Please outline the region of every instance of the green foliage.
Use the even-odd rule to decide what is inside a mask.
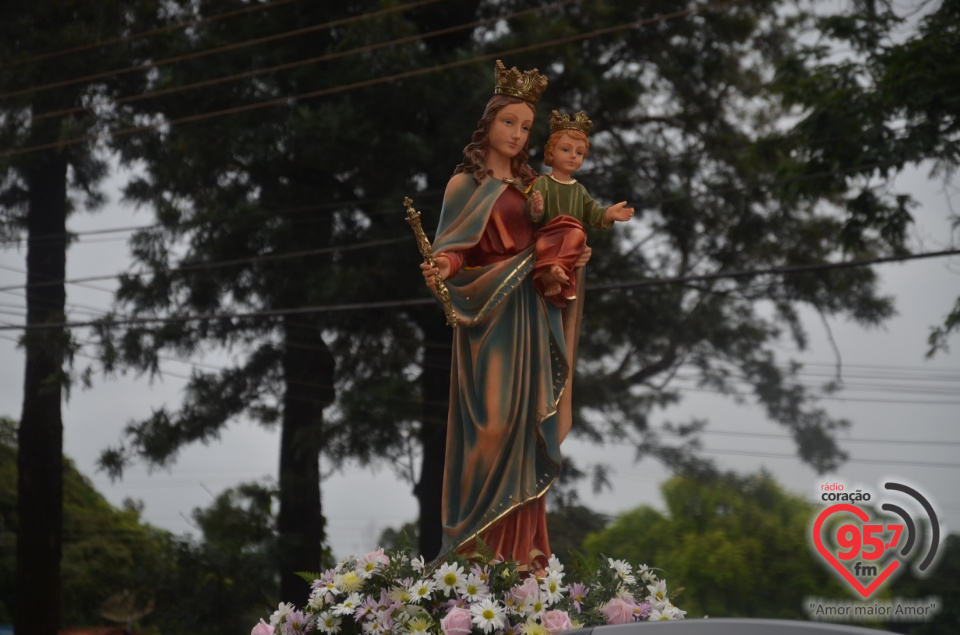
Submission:
[[[917,578],[912,571],[903,573],[890,587],[891,597],[914,598],[938,597],[942,600],[938,605],[938,614],[928,622],[917,624],[896,623],[889,626],[891,631],[913,635],[949,635],[956,632],[957,625],[960,621],[960,607],[954,599],[960,597],[960,534],[953,533],[941,538],[939,549],[943,552],[938,558],[934,569],[927,577]]]
[[[193,516],[202,531],[202,539],[198,541],[182,538],[173,542],[166,568],[159,568],[152,587],[157,599],[157,609],[150,622],[164,633],[210,635],[224,635],[246,631],[266,609],[272,610],[277,604],[277,585],[276,562],[277,538],[274,509],[277,495],[275,488],[255,483],[247,483],[225,491],[207,508],[194,510]]]
[[[557,510],[547,512],[547,525],[549,529],[550,545],[554,553],[563,564],[568,566],[572,561],[574,552],[583,548],[584,541],[589,534],[600,532],[607,526],[609,519],[604,515],[596,512],[583,505],[576,504],[560,506]]]
[[[99,613],[99,606],[111,596],[122,591],[150,592],[150,582],[164,567],[171,538],[168,533],[143,523],[138,507],[131,503],[123,509],[115,509],[92,486],[89,480],[78,471],[67,458],[64,467],[64,508],[63,551],[61,567],[61,620],[66,625],[96,625],[105,622]],[[0,536],[0,621],[9,619],[15,596],[14,555],[17,535],[20,529],[16,513],[16,448],[13,441],[16,424],[8,419],[0,418],[0,516],[3,520],[3,530]]]
[[[812,169],[828,169],[833,173],[836,186],[843,187],[869,176],[875,180],[856,197],[843,201],[850,213],[844,229],[845,245],[856,253],[877,239],[902,242],[910,221],[908,210],[914,203],[910,196],[892,191],[893,178],[907,165],[933,163],[933,173],[951,177],[960,163],[960,103],[955,88],[960,82],[960,2],[949,0],[925,7],[916,27],[905,37],[893,34],[905,27],[905,19],[896,15],[897,7],[889,4],[873,12],[856,12],[823,18],[816,26],[826,38],[815,46],[800,48],[780,64],[775,88],[803,119],[788,135],[788,147],[794,147],[797,159]],[[928,357],[947,349],[947,337],[958,328],[956,306],[941,325],[931,330]],[[854,46],[853,55],[829,56],[832,49]],[[863,231],[872,224],[874,232]]]
[[[111,506],[73,466],[66,459],[64,478],[64,542],[62,562],[62,623],[67,626],[93,626],[107,623],[100,611],[105,602],[126,592],[140,596],[142,606],[152,605],[152,611],[134,621],[168,635],[226,635],[246,630],[264,611],[276,607],[276,536],[274,510],[275,488],[251,482],[223,492],[208,508],[195,510],[193,515],[202,532],[201,540],[173,536],[142,521],[140,504],[128,500],[121,510]],[[15,595],[14,556],[17,532],[15,422],[0,417],[0,623],[10,622]]]
[[[385,528],[381,533],[378,541],[377,546],[385,549],[394,550],[412,551],[414,554],[418,551],[412,547],[418,543],[419,535],[419,528],[417,522],[406,522],[398,529],[390,527]]]
[[[715,617],[734,617],[804,619],[802,599],[808,595],[841,596],[845,593],[813,555],[807,541],[813,508],[799,497],[787,494],[766,474],[744,477],[727,474],[708,479],[678,476],[665,483],[662,488],[667,510],[664,514],[645,506],[625,513],[604,530],[588,537],[584,544],[589,553],[656,565],[672,587],[683,587],[683,605],[691,614]]]

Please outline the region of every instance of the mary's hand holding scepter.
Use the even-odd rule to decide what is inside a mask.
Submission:
[[[411,227],[416,238],[419,250],[426,264],[433,268],[438,268],[433,253],[432,246],[422,228],[420,212],[414,209],[412,199],[405,197],[403,202],[407,212],[407,222]],[[436,293],[443,307],[448,325],[453,328],[457,328],[458,320],[450,299],[450,294],[441,276],[438,272],[434,277]]]

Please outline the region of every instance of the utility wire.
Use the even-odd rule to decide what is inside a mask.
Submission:
[[[254,12],[293,2],[295,0],[274,0],[270,2],[258,4],[243,8],[190,21],[156,28],[123,36],[108,39],[41,54],[8,62],[0,63],[0,69],[4,69],[71,54],[75,54],[89,50],[141,39],[173,31],[194,27],[243,14]]]
[[[244,264],[285,260],[332,253],[340,253],[362,249],[375,248],[405,242],[410,242],[410,238],[394,238],[369,241],[355,245],[347,245],[335,247],[327,247],[304,251],[270,254],[220,261],[186,264],[170,269],[167,273],[174,275],[183,272],[214,269]],[[39,282],[23,285],[0,287],[0,292],[17,289],[56,286],[68,284],[75,285],[97,281],[117,281],[123,276],[137,278],[156,275],[156,272],[138,272],[120,274],[95,276],[66,280],[58,280]],[[16,270],[8,267],[1,267],[10,270]]]
[[[279,40],[310,33],[407,10],[438,2],[441,0],[417,0],[406,4],[389,7],[372,12],[335,20],[320,24],[301,28],[203,50],[112,70],[99,72],[85,76],[41,85],[23,88],[0,95],[0,99],[103,79],[142,70],[151,70],[171,64]]]
[[[885,439],[851,438],[836,437],[838,442],[887,444],[904,445],[917,445],[960,446],[960,441],[934,440]],[[785,434],[759,433],[723,430],[716,430],[702,429],[691,434],[699,434],[758,438],[792,440],[792,436]],[[655,431],[681,436],[674,430],[658,427]]]
[[[844,462],[849,463],[910,466],[917,467],[929,467],[959,469],[959,463],[906,461],[897,459],[856,459],[848,458]],[[768,452],[714,449],[698,449],[691,449],[695,453],[772,458],[798,460],[803,460],[798,455],[794,454]],[[640,444],[639,448],[647,448],[655,450],[679,450],[684,448],[652,444],[650,445]],[[604,441],[613,445],[638,448],[637,444],[613,441]]]
[[[137,94],[111,99],[110,105],[122,105],[142,100],[211,86],[232,81],[251,78],[270,73],[286,71],[305,66],[368,53],[387,48],[425,40],[438,36],[487,25],[550,9],[554,9],[575,3],[581,0],[562,0],[549,4],[521,10],[505,15],[481,19],[436,30],[425,33],[412,35],[350,49],[253,70]],[[90,110],[88,106],[77,106],[70,108],[40,113],[29,117],[34,121]]]
[[[826,264],[786,266],[763,270],[761,274],[793,273],[826,269],[836,269],[922,258],[929,258],[960,254],[960,249],[950,249],[934,252],[927,252],[923,254],[910,254],[903,256],[878,257],[874,259]],[[277,260],[301,256],[382,246],[392,241],[402,242],[402,239],[384,239],[340,247],[330,247],[301,252],[294,252],[289,255],[279,254],[257,256],[229,261],[218,261],[185,265],[170,271],[212,268],[271,259]],[[680,278],[660,279],[648,279],[630,282],[611,283],[591,285],[591,289],[600,291],[604,290],[645,286],[663,284],[663,280],[690,282],[700,282],[723,278],[749,277],[759,275],[756,271],[720,272]],[[64,284],[115,279],[119,276],[104,275],[78,279],[74,281],[64,280]],[[817,178],[834,174],[832,170],[804,176],[808,178]],[[793,178],[771,183],[770,186],[786,184],[793,181]],[[52,286],[60,281],[33,283],[37,286]],[[655,206],[663,202],[648,202],[648,206]],[[150,271],[135,274],[141,276],[150,275]],[[1,290],[22,287],[1,287]],[[335,205],[340,208],[343,203]]]
[[[878,264],[960,255],[960,249],[938,251],[842,262],[767,268],[763,269],[723,272],[708,274],[614,282],[587,286],[592,291],[608,291],[650,286],[656,286],[730,278],[737,278],[767,275],[780,275],[870,266]],[[435,301],[430,298],[304,307],[282,310],[278,312],[224,313],[217,316],[185,316],[177,318],[132,318],[119,321],[115,324],[132,324],[141,319],[148,323],[180,322],[224,318],[260,317],[286,314],[325,313],[352,310],[373,310],[424,305]],[[119,276],[93,276],[71,280],[33,283],[37,286],[45,286],[102,280],[116,280]],[[94,323],[62,323],[58,324],[30,325],[22,328],[70,328],[80,326],[89,326]],[[349,247],[326,248],[293,254],[282,254],[275,257],[299,257],[306,253],[321,253],[348,249]],[[6,287],[0,287],[0,291],[24,289],[25,284]],[[196,264],[192,269],[205,268],[206,264]],[[228,263],[247,262],[251,259],[240,259]]]
[[[312,99],[421,76],[504,57],[589,39],[630,29],[726,8],[743,0],[724,0],[699,7],[664,14],[655,18],[646,18],[588,32],[518,47],[495,53],[485,54],[441,64],[295,95],[290,95],[215,111],[194,114],[146,125],[116,129],[102,134],[92,134],[0,152],[0,158],[63,147],[100,140],[105,138],[127,136],[188,123],[192,123],[279,105],[288,105],[293,102]]]
[[[588,287],[591,291],[605,291],[680,283],[711,281],[721,279],[751,277],[762,275],[784,275],[819,271],[854,268],[879,264],[940,257],[960,255],[960,249],[949,249],[931,252],[830,263],[774,267],[766,269],[719,272],[711,274],[690,275],[670,278],[650,278],[632,281],[615,282],[592,285]]]

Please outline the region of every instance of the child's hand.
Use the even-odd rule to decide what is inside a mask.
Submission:
[[[605,225],[611,225],[614,221],[618,221],[622,222],[630,220],[634,214],[634,208],[630,207],[626,207],[626,201],[623,201],[607,208],[603,221]]]
[[[588,246],[585,246],[583,251],[580,255],[575,263],[574,268],[584,267],[589,261],[592,254],[592,248]]]
[[[536,191],[531,194],[531,207],[530,212],[532,220],[537,221],[542,217],[544,207],[543,198],[541,192]]]

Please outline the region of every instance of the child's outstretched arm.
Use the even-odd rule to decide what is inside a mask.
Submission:
[[[607,208],[603,217],[603,225],[607,227],[611,226],[616,221],[624,222],[630,220],[633,216],[635,211],[634,208],[626,206],[626,201],[623,201]]]

